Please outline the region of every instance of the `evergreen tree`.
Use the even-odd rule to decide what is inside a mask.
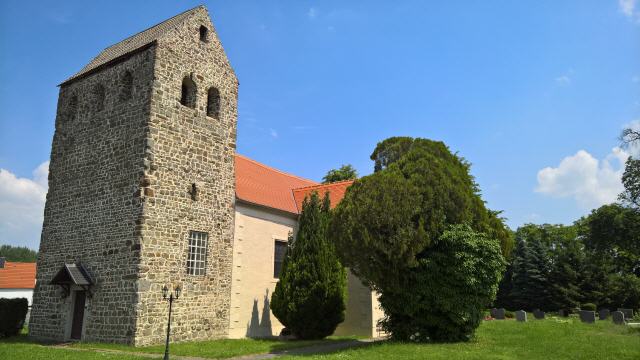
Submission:
[[[581,282],[581,275],[584,262],[584,254],[581,243],[576,238],[564,246],[556,249],[552,269],[549,275],[550,292],[549,309],[554,310],[566,309],[568,310],[578,307],[581,301],[581,292],[580,288]]]
[[[549,307],[549,293],[550,285],[549,281],[550,265],[551,265],[548,254],[548,251],[541,241],[534,239],[530,243],[531,267],[529,270],[529,292],[531,297],[530,300],[530,309],[552,310]]]
[[[320,339],[332,334],[339,323],[344,320],[346,288],[346,271],[339,261],[332,242],[328,239],[327,230],[330,218],[330,210],[328,193],[322,202],[316,192],[304,200],[296,239],[291,243],[284,261],[279,281],[272,296],[270,307],[277,319],[300,339]]]

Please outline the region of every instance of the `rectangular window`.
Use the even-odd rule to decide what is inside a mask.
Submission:
[[[282,269],[282,265],[286,254],[287,248],[287,241],[275,240],[274,257],[274,278],[279,278]]]
[[[192,275],[205,275],[206,269],[207,246],[208,238],[208,234],[204,232],[190,231],[189,236],[189,247],[187,263],[187,274]]]

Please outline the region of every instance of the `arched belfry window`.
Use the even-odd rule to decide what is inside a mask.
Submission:
[[[189,77],[185,77],[182,82],[181,99],[180,101],[182,105],[192,108],[195,108],[196,102],[196,84]]]
[[[125,71],[122,76],[120,80],[120,86],[119,101],[124,102],[130,100],[132,96],[133,84],[133,77],[130,71]]]
[[[105,101],[105,89],[103,85],[99,84],[98,84],[94,87],[93,91],[95,106],[96,111],[101,111],[104,109]]]
[[[200,40],[204,42],[207,42],[208,40],[208,28],[204,26],[200,26],[199,30]]]
[[[220,96],[219,91],[216,87],[212,87],[208,89],[207,106],[207,116],[215,118],[219,118],[220,108]]]

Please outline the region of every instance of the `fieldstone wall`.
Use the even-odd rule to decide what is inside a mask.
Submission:
[[[92,297],[87,297],[83,340],[131,343],[135,330],[135,306],[137,302],[137,281],[141,233],[135,221],[142,216],[144,198],[135,196],[139,189],[139,182],[144,170],[143,156],[147,123],[149,118],[151,89],[153,85],[154,48],[147,48],[86,77],[61,85],[49,169],[49,185],[37,269],[37,284],[34,294],[29,331],[33,337],[62,340],[69,335],[73,296],[62,298],[60,286],[47,285],[65,263],[81,262],[90,272],[96,281]],[[123,79],[132,85],[123,86]]]
[[[137,318],[135,345],[143,345],[163,342],[165,336],[168,305],[162,298],[161,289],[164,284],[182,285],[182,296],[173,304],[172,341],[211,339],[228,336],[229,325],[235,188],[234,159],[236,140],[237,102],[238,83],[205,9],[201,8],[180,27],[159,40],[157,46],[150,115],[144,157],[145,171],[140,183],[143,188],[140,196],[144,198],[144,214],[140,224],[142,234],[140,271],[138,280],[139,300],[136,308]],[[208,232],[206,275],[187,275],[188,239],[190,231]],[[180,104],[182,83],[186,76],[196,84],[195,108]],[[207,116],[207,95],[211,87],[216,87],[221,97],[217,117]],[[200,39],[200,26],[208,28],[206,41]]]

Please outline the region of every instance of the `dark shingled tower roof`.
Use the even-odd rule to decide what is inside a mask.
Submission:
[[[87,75],[105,65],[117,60],[122,57],[129,54],[158,40],[161,36],[174,29],[184,22],[187,18],[200,9],[205,9],[204,6],[200,5],[175,16],[134,35],[106,48],[82,69],[59,85],[63,85],[83,76]]]

